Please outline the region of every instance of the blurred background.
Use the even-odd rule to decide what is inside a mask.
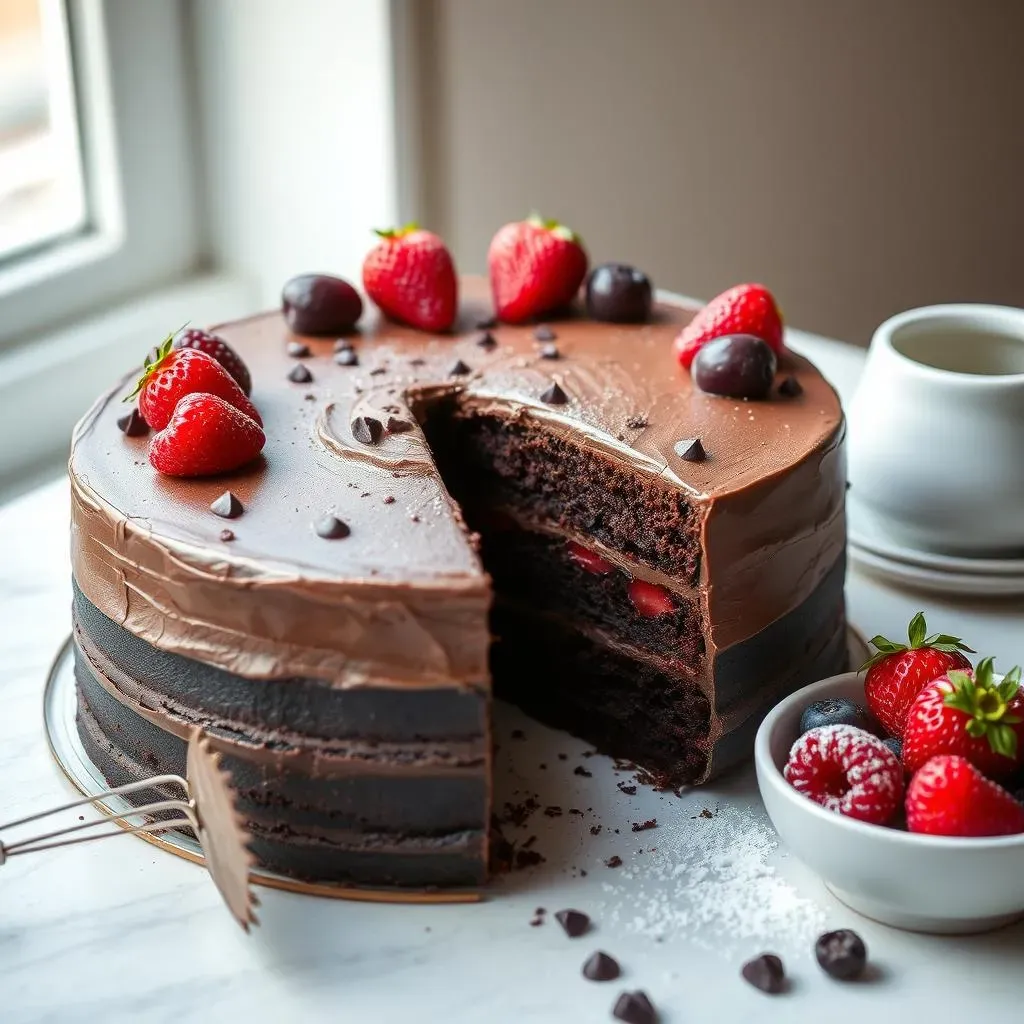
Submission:
[[[52,465],[65,450],[71,425],[95,395],[175,324],[211,322],[276,304],[282,281],[299,271],[327,270],[355,279],[373,227],[414,219],[446,236],[462,271],[479,273],[494,229],[535,209],[569,223],[583,236],[594,260],[621,259],[641,266],[663,287],[705,299],[739,280],[760,279],[774,289],[791,324],[863,346],[879,321],[901,309],[937,301],[972,300],[1024,305],[1024,136],[1019,123],[1024,104],[1024,3],[1016,0],[312,0],[0,0],[0,489]]]

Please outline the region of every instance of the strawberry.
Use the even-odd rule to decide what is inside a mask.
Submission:
[[[676,609],[667,588],[638,579],[634,579],[627,586],[627,593],[637,612],[644,617],[652,618],[671,613]]]
[[[125,402],[138,395],[138,409],[151,428],[161,430],[168,424],[177,404],[184,396],[194,393],[208,393],[220,397],[262,426],[262,421],[258,412],[236,381],[220,363],[204,352],[189,348],[177,350],[172,348],[174,336],[168,336],[152,357],[146,361],[143,375]]]
[[[674,342],[674,351],[683,368],[689,370],[697,353],[708,341],[722,336],[739,334],[752,335],[765,341],[778,357],[784,350],[782,317],[774,297],[765,286],[758,284],[739,284],[725,291],[706,304],[683,329]]]
[[[578,237],[569,228],[554,221],[546,221],[534,213],[528,220],[506,224],[493,236],[488,253],[488,264],[495,311],[500,320],[515,324],[542,317],[568,305],[579,290],[587,271],[588,257]]]
[[[231,471],[254,459],[265,445],[265,433],[254,420],[220,397],[204,393],[194,393],[185,396],[177,404],[169,421],[163,429],[152,438],[149,450],[149,462],[162,474],[180,477],[209,476]]]
[[[174,338],[173,345],[174,350],[193,349],[204,352],[222,365],[235,380],[247,396],[251,394],[251,376],[247,367],[239,355],[223,338],[197,328],[189,328],[178,333]]]
[[[896,812],[903,794],[903,770],[898,760],[879,738],[861,729],[846,724],[834,724],[811,729],[798,738],[792,747],[784,771],[784,778],[798,791],[827,809],[848,817],[875,824],[886,824]]]
[[[425,331],[442,332],[450,329],[456,319],[458,288],[453,260],[442,239],[437,235],[411,224],[402,228],[375,232],[381,239],[365,258],[362,270],[364,288],[369,296],[390,319]]]
[[[596,552],[582,545],[572,541],[567,541],[567,550],[570,557],[579,567],[590,573],[597,575],[605,575],[613,571],[614,565],[602,557]]]
[[[1020,687],[1021,668],[1015,667],[998,683],[994,680],[993,659],[987,658],[980,662],[974,672],[954,670],[924,688],[911,705],[905,720],[904,731],[903,759],[906,772],[913,773],[932,757],[939,755],[957,755],[965,758],[986,775],[996,778],[1010,775],[1024,763],[1024,694]]]
[[[1024,807],[1013,798],[1009,792],[987,778],[965,758],[953,755],[943,755],[932,758],[914,776],[906,793],[906,813],[908,829],[912,832],[946,836],[977,837],[1024,834]]]
[[[891,735],[902,738],[904,721],[910,705],[923,688],[950,670],[970,670],[972,665],[962,652],[974,652],[958,638],[942,634],[926,636],[927,628],[923,614],[919,613],[911,620],[908,631],[908,644],[897,644],[879,635],[869,641],[878,651],[862,668],[867,670],[865,681],[865,696],[870,709]]]

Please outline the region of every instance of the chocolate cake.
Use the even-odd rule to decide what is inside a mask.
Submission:
[[[351,343],[292,334],[276,311],[216,328],[248,365],[268,441],[262,458],[236,473],[210,479],[170,479],[152,471],[142,430],[119,429],[128,377],[100,399],[77,427],[72,450],[74,625],[79,734],[89,755],[113,784],[183,768],[188,730],[201,724],[232,771],[262,865],[301,878],[382,888],[479,886],[486,879],[491,767],[491,691],[612,755],[633,760],[671,786],[702,782],[747,755],[762,712],[792,688],[844,669],[844,423],[837,395],[807,360],[787,353],[779,375],[797,383],[757,403],[705,395],[671,358],[671,341],[693,311],[660,302],[651,323],[629,326],[567,318],[536,327],[477,327],[491,316],[485,282],[469,280],[453,336],[435,337],[367,316]]]

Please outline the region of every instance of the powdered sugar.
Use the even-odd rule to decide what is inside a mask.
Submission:
[[[712,819],[698,818],[671,837],[662,836],[657,849],[634,858],[620,873],[616,882],[602,885],[610,899],[604,916],[611,922],[620,922],[630,932],[661,938],[685,937],[717,951],[729,952],[733,940],[747,950],[756,942],[776,946],[805,945],[820,929],[824,921],[824,909],[801,895],[779,875],[773,862],[778,838],[760,810],[728,806]]]

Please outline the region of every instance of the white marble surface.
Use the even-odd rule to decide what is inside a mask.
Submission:
[[[748,771],[678,798],[640,788],[634,797],[618,792],[612,765],[602,758],[581,759],[582,744],[501,710],[499,790],[510,797],[517,788],[567,809],[560,818],[536,814],[520,837],[535,833],[546,863],[501,879],[482,905],[439,907],[383,906],[322,900],[262,890],[262,927],[245,936],[228,916],[203,871],[129,836],[9,861],[0,871],[0,1019],[4,1022],[276,1021],[490,1022],[606,1020],[620,988],[645,988],[660,1009],[664,1024],[763,1022],[854,1024],[867,1016],[1016,1019],[1024,994],[1024,925],[974,938],[943,939],[905,934],[865,921],[836,902],[773,838]],[[70,799],[70,788],[50,759],[41,725],[41,692],[49,662],[69,628],[65,485],[59,480],[0,508],[0,819],[6,820]],[[887,589],[852,571],[848,587],[851,619],[866,632],[897,632],[923,606],[935,625],[965,634],[1005,664],[1024,658],[1024,602],[945,602]],[[872,982],[839,987],[814,964],[810,946],[820,929],[846,925],[863,933],[878,969]],[[781,953],[795,982],[791,994],[772,999],[752,990],[737,978],[741,961],[765,949]],[[855,379],[861,354],[830,343],[806,339],[802,345],[846,392]],[[596,920],[592,934],[570,941],[556,924],[528,925],[536,907],[579,907]],[[580,964],[597,947],[616,956],[626,971],[618,982],[597,985],[579,977]],[[633,835],[630,823],[657,816],[659,828]],[[625,861],[619,870],[603,866],[613,853]],[[589,779],[572,773],[579,763],[594,773]],[[525,741],[508,738],[514,727],[526,731]]]

